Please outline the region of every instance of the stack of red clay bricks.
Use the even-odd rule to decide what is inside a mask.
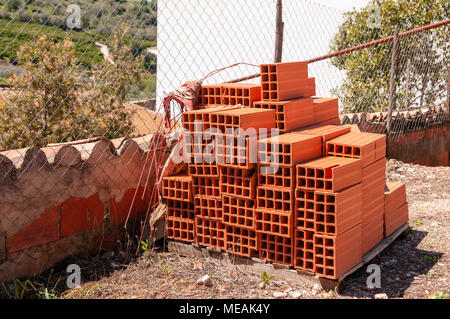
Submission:
[[[200,105],[197,110],[183,113],[183,126],[189,133],[185,142],[188,147],[188,175],[163,178],[163,196],[167,203],[167,238],[217,248],[236,255],[258,258],[312,272],[322,277],[336,279],[362,261],[362,257],[382,240],[408,221],[408,210],[405,185],[401,183],[385,183],[386,144],[384,135],[364,133],[350,125],[338,126],[338,100],[330,98],[315,98],[315,78],[309,78],[306,62],[261,65],[261,85],[249,84],[222,84],[203,86],[199,99]],[[247,130],[245,137],[238,142],[232,132],[237,129]],[[212,132],[224,133],[219,141]],[[276,127],[281,135],[272,132]]]

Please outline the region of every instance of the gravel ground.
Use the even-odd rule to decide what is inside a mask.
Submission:
[[[146,252],[138,259],[122,267],[118,262],[120,254],[115,258],[109,254],[98,257],[118,270],[108,272],[101,278],[97,275],[82,284],[81,288],[64,291],[61,297],[66,298],[375,298],[417,298],[449,298],[450,290],[449,261],[450,191],[450,167],[429,167],[406,164],[391,159],[387,166],[387,180],[392,181],[402,181],[406,183],[408,200],[411,231],[406,235],[399,238],[372,261],[381,267],[381,288],[371,290],[366,287],[367,272],[365,266],[347,278],[345,288],[339,294],[333,291],[325,292],[317,285],[286,281],[273,278],[265,288],[260,288],[261,276],[245,273],[232,266],[219,265],[211,260],[180,257],[172,253],[162,252]],[[202,284],[197,284],[198,280],[205,275],[209,278]]]

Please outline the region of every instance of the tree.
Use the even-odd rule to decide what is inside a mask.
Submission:
[[[125,106],[127,95],[134,81],[139,81],[139,76],[141,61],[134,58],[129,47],[122,43],[123,28],[120,28],[110,44],[114,63],[103,61],[101,65],[94,66],[89,82],[79,82],[79,63],[75,56],[74,44],[68,40],[57,42],[42,36],[22,47],[17,54],[19,64],[26,70],[21,74],[12,76],[9,81],[16,90],[0,106],[0,150],[33,146],[41,147],[51,143],[63,142],[97,136],[105,136],[112,138],[127,136],[133,129],[131,118],[134,111]]]
[[[447,69],[450,55],[449,38],[449,26],[438,28],[400,39],[398,60],[396,76],[397,96],[395,103],[395,108],[426,105],[440,102],[446,85]],[[331,43],[331,51],[334,52],[373,40],[393,35],[396,24],[401,32],[446,19],[450,10],[450,2],[443,0],[430,1],[426,0],[372,0],[368,5],[359,11],[354,10],[344,14],[345,21],[339,28]],[[334,89],[344,107],[345,111],[354,112],[386,110],[389,102],[389,85],[392,50],[392,42],[390,42],[336,57],[331,59],[332,64],[341,70],[345,71],[346,76],[340,87]]]

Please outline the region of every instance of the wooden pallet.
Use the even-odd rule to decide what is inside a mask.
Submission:
[[[300,270],[292,269],[287,266],[269,262],[255,258],[247,258],[233,255],[217,249],[208,247],[202,247],[198,245],[175,241],[169,241],[168,246],[169,251],[186,257],[203,258],[211,260],[222,265],[232,265],[243,271],[252,273],[259,276],[264,271],[269,275],[274,274],[277,279],[290,280],[294,280],[300,284],[308,283],[311,284],[319,283],[325,291],[334,290],[338,293],[342,291],[345,284],[345,279],[368,263],[375,257],[388,247],[400,236],[410,230],[409,224],[406,223],[389,236],[383,240],[376,246],[362,257],[362,261],[339,278],[334,280],[317,276],[313,273]]]

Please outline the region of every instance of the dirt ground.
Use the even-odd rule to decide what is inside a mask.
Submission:
[[[386,294],[388,298],[449,298],[450,290],[449,228],[450,224],[450,167],[427,167],[402,163],[391,159],[387,166],[387,179],[391,181],[401,181],[406,182],[411,230],[406,236],[402,236],[371,261],[381,267],[381,288],[372,290],[366,287],[367,276],[366,267],[361,268],[346,279],[345,289],[339,294],[334,291],[324,291],[316,285],[283,280],[274,277],[265,288],[260,288],[261,276],[245,273],[232,266],[223,266],[211,260],[181,257],[172,253],[148,251],[132,262],[124,264],[120,253],[108,252],[96,257],[100,264],[109,266],[109,270],[99,274],[91,262],[82,267],[83,281],[81,288],[66,290],[58,297],[67,298],[250,298],[361,298],[387,297],[379,294]],[[198,278],[209,275],[208,285],[197,285]]]

